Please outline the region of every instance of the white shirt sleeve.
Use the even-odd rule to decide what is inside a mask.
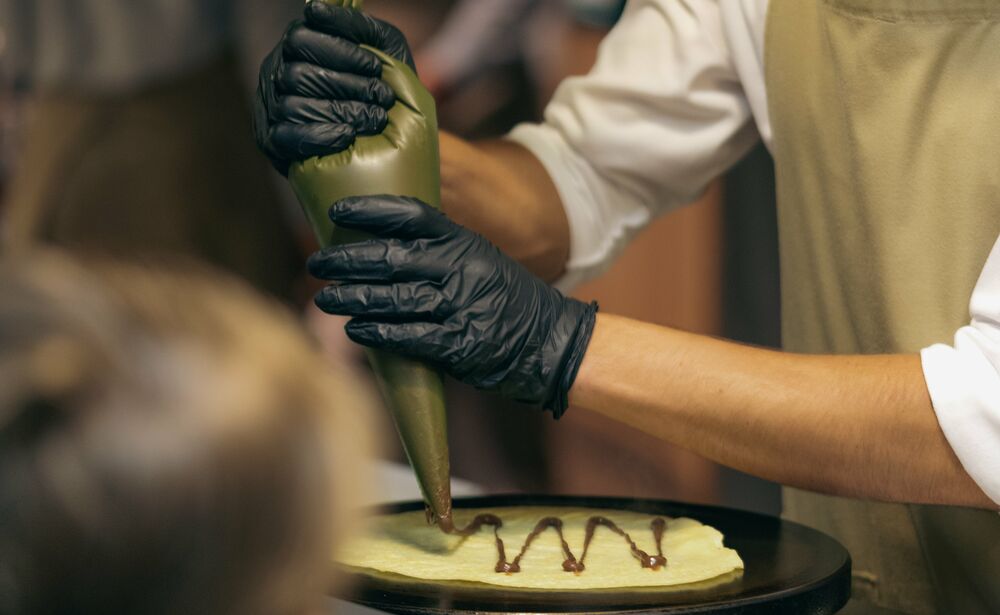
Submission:
[[[595,68],[587,76],[568,79],[560,87],[546,110],[544,124],[518,126],[508,137],[535,153],[554,181],[566,210],[571,230],[571,253],[566,276],[558,285],[567,289],[604,271],[632,236],[658,215],[696,199],[713,179],[743,156],[759,138],[752,119],[751,110],[734,67],[719,3],[696,0],[631,0],[619,24],[603,42]]]
[[[952,346],[942,344],[929,347],[922,352],[923,369],[932,401],[942,430],[969,475],[992,500],[1000,505],[1000,239],[997,240],[970,301],[971,323],[957,332]]]

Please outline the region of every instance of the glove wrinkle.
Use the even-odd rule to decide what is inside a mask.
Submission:
[[[310,2],[305,9],[306,24],[315,29],[328,34],[339,36],[359,45],[367,45],[377,48],[408,65],[415,72],[415,64],[408,45],[402,33],[394,26],[353,9],[333,6],[324,2]]]
[[[349,40],[310,29],[301,20],[293,23],[287,31],[280,48],[285,59],[292,61],[298,61],[335,71],[350,72],[369,77],[380,77],[382,73],[382,64],[375,55]]]

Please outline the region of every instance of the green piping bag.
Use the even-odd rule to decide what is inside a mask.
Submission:
[[[414,197],[440,209],[440,160],[435,102],[413,71],[405,64],[378,50],[365,46],[383,62],[383,80],[395,91],[397,102],[388,114],[388,127],[378,136],[360,137],[348,150],[329,156],[313,158],[290,166],[289,180],[321,244],[325,247],[363,239],[362,234],[335,228],[328,217],[328,209],[335,202],[345,197],[384,194]],[[386,352],[369,350],[368,357],[428,507],[431,518],[447,531],[451,526],[451,499],[446,417],[442,379],[437,371],[419,362]],[[362,0],[315,0],[360,10]]]

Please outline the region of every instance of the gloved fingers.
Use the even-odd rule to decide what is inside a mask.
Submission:
[[[254,134],[258,145],[279,172],[286,176],[290,164],[315,156],[334,154],[349,148],[357,135],[379,134],[389,122],[385,111],[395,105],[395,94],[389,86],[378,78],[381,73],[381,60],[374,54],[349,41],[311,30],[298,20],[289,26],[281,43],[264,60],[261,67],[253,116]]]
[[[332,70],[353,73],[364,76],[380,77],[382,73],[382,62],[376,55],[362,48],[356,43],[331,33],[316,30],[308,27],[300,21],[292,24],[287,31],[282,46],[284,57],[290,61],[301,61]]]
[[[382,349],[441,365],[443,357],[453,350],[446,341],[452,337],[445,325],[427,322],[392,323],[372,321],[364,319],[354,319],[345,326],[346,333],[354,342],[370,347]]]
[[[283,62],[277,71],[275,78],[277,89],[280,93],[325,100],[351,100],[379,106],[387,110],[395,104],[395,93],[386,83],[377,78],[357,75],[349,72],[339,72],[303,62]]]
[[[308,26],[325,33],[344,38],[352,42],[377,48],[408,65],[415,70],[414,62],[404,35],[392,25],[353,9],[333,6],[320,0],[313,0],[305,6],[305,21]]]
[[[329,211],[330,219],[336,224],[345,228],[367,232],[378,236],[402,239],[439,238],[447,236],[460,228],[447,218],[444,214],[415,198],[384,195],[379,196],[351,197],[343,199],[333,204]]]
[[[388,110],[395,102],[395,94],[386,83],[376,78],[365,77],[347,73],[339,73],[332,71],[310,70],[302,63],[283,65],[275,76],[275,89],[286,94],[298,94],[314,98],[344,100],[352,100],[380,106]]]
[[[275,50],[268,56],[264,60],[258,75],[257,94],[257,103],[254,110],[262,110],[267,111],[267,119],[270,119],[270,108],[275,105],[278,97],[277,86],[277,75],[281,72],[283,64],[283,60],[280,53]]]
[[[373,239],[365,241],[327,248],[311,256],[308,261],[308,269],[311,275],[319,279],[338,282],[372,282],[376,283],[425,281],[441,283],[449,273],[450,262],[436,256],[432,248],[420,240],[413,242],[395,239]]]
[[[270,157],[295,162],[301,161],[316,156],[331,155],[345,150],[352,145],[356,137],[356,130],[349,124],[316,123],[310,124],[294,124],[285,122],[271,126],[265,149]]]
[[[388,285],[345,284],[327,286],[315,296],[315,304],[323,311],[330,314],[355,317],[383,317],[404,318],[410,320],[417,319],[444,320],[452,310],[451,303],[438,285],[425,282],[413,282]]]
[[[262,69],[257,91],[257,97],[253,109],[253,127],[255,139],[258,146],[270,160],[275,168],[283,175],[287,175],[288,161],[280,156],[276,150],[273,141],[270,106],[275,103],[273,91],[269,88],[270,80],[264,77],[268,59]]]
[[[289,96],[278,100],[276,114],[282,121],[294,124],[348,124],[359,134],[369,135],[381,133],[388,123],[388,113],[380,107],[354,101],[327,100]]]

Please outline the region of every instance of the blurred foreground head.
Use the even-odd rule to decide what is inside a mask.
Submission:
[[[329,581],[330,556],[335,540],[349,520],[345,508],[359,487],[358,458],[364,454],[367,434],[349,385],[328,372],[289,316],[235,282],[199,274],[159,271],[50,254],[0,265],[0,614],[71,613],[301,615],[314,609]]]

